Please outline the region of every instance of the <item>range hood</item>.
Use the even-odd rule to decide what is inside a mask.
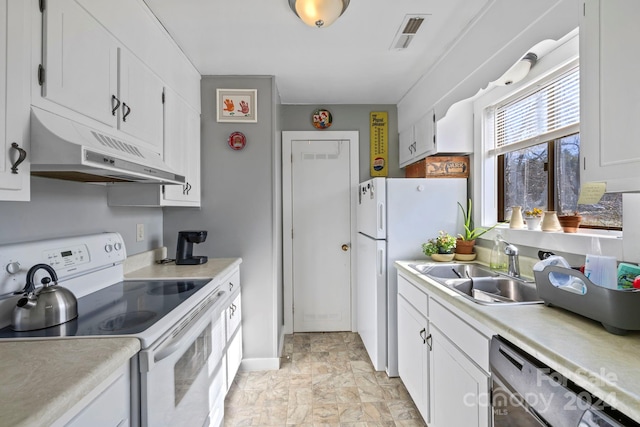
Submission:
[[[129,182],[159,184],[184,184],[185,177],[178,174],[166,165],[157,153],[140,146],[119,136],[114,136],[69,119],[32,106],[31,111],[31,175],[52,178],[93,183],[125,183]]]

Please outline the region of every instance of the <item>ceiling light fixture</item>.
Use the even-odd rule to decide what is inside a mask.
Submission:
[[[497,84],[501,86],[507,86],[518,82],[522,80],[528,74],[530,70],[536,63],[538,59],[537,55],[533,52],[529,52],[515,64],[499,79],[498,78]]]
[[[351,0],[289,0],[289,5],[296,15],[306,24],[313,27],[323,28],[329,26],[343,14]]]

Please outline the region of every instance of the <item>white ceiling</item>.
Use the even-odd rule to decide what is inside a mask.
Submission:
[[[144,0],[202,75],[274,75],[283,104],[396,104],[412,86],[439,58],[491,0],[353,0],[344,14],[330,27],[320,29],[309,27],[302,23],[288,6],[288,0]],[[430,14],[407,49],[402,51],[390,50],[390,46],[407,14]]]

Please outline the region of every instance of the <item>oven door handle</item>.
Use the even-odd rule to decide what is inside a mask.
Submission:
[[[188,324],[184,326],[179,334],[172,338],[170,343],[154,354],[153,360],[156,364],[174,353],[183,345],[185,341],[189,341],[193,338],[197,337],[202,331],[198,328],[193,328],[197,323],[206,316],[208,316],[214,307],[226,292],[224,291],[219,291],[215,297],[202,309],[195,319],[190,320]]]

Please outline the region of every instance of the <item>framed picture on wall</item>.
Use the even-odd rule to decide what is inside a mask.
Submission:
[[[234,122],[257,123],[257,89],[216,89],[217,105],[217,122]]]

